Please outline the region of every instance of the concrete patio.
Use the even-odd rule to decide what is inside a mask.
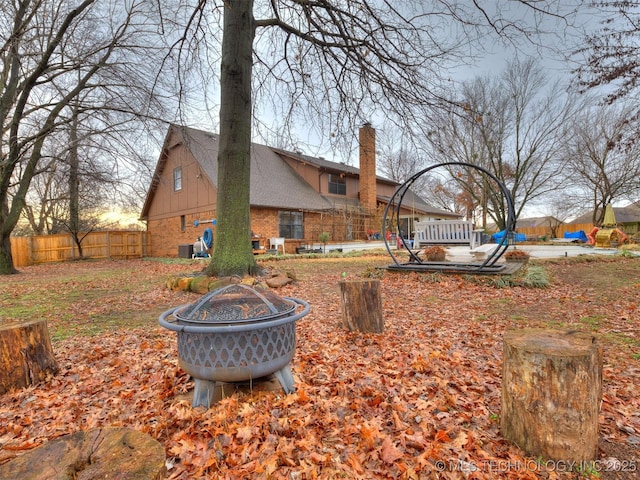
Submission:
[[[613,255],[620,252],[614,248],[603,248],[588,246],[584,244],[570,243],[559,243],[557,244],[535,245],[522,244],[524,245],[509,246],[509,250],[516,248],[527,252],[531,257],[540,258],[574,257],[581,255]],[[344,252],[365,250],[370,249],[380,249],[387,250],[384,241],[369,241],[367,242],[350,242],[331,244],[326,245],[326,253],[340,248]],[[463,262],[476,260],[468,246],[445,246],[447,253],[447,259],[452,261]],[[392,251],[397,251],[392,244]],[[639,256],[640,252],[632,252]],[[323,248],[320,244],[317,248]],[[497,246],[497,244],[487,244]]]

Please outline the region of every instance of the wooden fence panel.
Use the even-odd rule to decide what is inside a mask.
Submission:
[[[11,253],[13,260],[15,266],[22,266],[31,264],[30,253],[30,237],[11,237]]]
[[[95,259],[117,259],[140,258],[147,256],[150,249],[150,233],[142,231],[106,231],[104,232],[91,232],[81,241],[83,257]],[[11,242],[13,262],[15,267],[27,266],[38,264],[64,261],[79,257],[78,249],[70,234],[56,234],[43,236],[21,237],[12,237]]]
[[[32,237],[30,255],[32,264],[36,264],[58,262],[64,261],[73,258],[73,251],[74,249],[72,237],[67,234],[57,234],[53,235]]]
[[[557,226],[555,233],[557,238],[564,238],[564,233],[569,232],[573,233],[581,230],[588,234],[593,228],[593,223],[586,223],[584,224],[562,224]],[[529,238],[533,238],[545,236],[549,240],[553,234],[550,226],[538,226],[536,227],[522,227],[517,229],[517,232],[525,235]]]
[[[82,241],[83,251],[83,257],[97,259],[105,259],[109,258],[109,246],[108,242],[109,236],[109,232],[92,232]]]
[[[146,232],[133,232],[117,231],[115,232],[109,232],[109,250],[110,258],[121,258],[125,259],[129,258],[142,257],[145,253]]]

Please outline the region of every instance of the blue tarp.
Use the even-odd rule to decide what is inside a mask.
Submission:
[[[526,241],[526,235],[512,231],[508,234],[508,242],[522,242]],[[506,231],[507,230],[503,230],[492,235],[492,240],[496,243],[501,243]]]
[[[588,239],[584,231],[580,230],[581,231],[573,232],[565,232],[564,234],[564,238],[571,239],[577,239],[581,241],[586,243]]]

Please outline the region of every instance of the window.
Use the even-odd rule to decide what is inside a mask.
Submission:
[[[173,171],[174,192],[175,191],[180,191],[182,188],[182,168],[180,167],[175,167]]]
[[[279,211],[279,236],[281,237],[293,239],[300,239],[304,238],[303,225],[303,212],[283,211]]]
[[[180,218],[180,228],[181,232],[185,232],[186,230],[186,219],[185,215],[181,215]]]
[[[343,175],[333,174],[329,174],[328,178],[328,182],[329,192],[331,194],[346,195],[346,180]]]

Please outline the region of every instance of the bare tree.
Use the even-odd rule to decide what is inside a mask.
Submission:
[[[623,99],[632,99],[640,86],[640,54],[637,47],[640,36],[640,4],[633,0],[603,0],[590,2],[600,11],[601,23],[601,28],[586,37],[585,46],[577,50],[574,54],[581,66],[575,70],[577,85],[583,92],[605,86],[604,93],[604,103],[610,104]],[[632,113],[631,118],[637,120],[640,113],[637,108],[637,101],[636,108]],[[636,140],[626,138],[621,141],[631,141]]]
[[[75,116],[64,113],[75,107],[79,115],[98,121],[102,118],[101,111],[119,112],[131,119],[152,115],[161,95],[160,81],[155,95],[150,88],[142,88],[151,71],[155,43],[151,37],[159,34],[159,22],[150,22],[148,17],[154,13],[149,3],[139,0],[100,2],[93,0],[80,1],[76,6],[51,0],[33,1],[24,0],[10,3],[0,10],[1,23],[10,27],[0,33],[0,61],[3,66],[0,76],[0,123],[2,127],[2,150],[0,154],[0,273],[15,273],[11,255],[10,236],[22,213],[32,181],[43,171],[51,171],[49,160],[65,157],[55,144],[55,138]],[[112,132],[117,124],[112,119],[107,122]]]
[[[425,160],[418,152],[409,147],[401,146],[396,147],[385,145],[380,148],[378,166],[381,173],[391,180],[401,183],[422,169],[426,165]]]
[[[571,192],[583,200],[583,204],[591,204],[593,211],[592,222],[596,225],[602,225],[606,205],[618,200],[636,199],[640,191],[640,147],[637,143],[629,144],[620,141],[638,132],[630,120],[633,107],[593,106],[577,115],[571,123],[572,133],[567,140],[565,157],[569,170],[566,183],[572,185]]]
[[[412,138],[403,139],[391,134],[391,127],[386,134],[379,135],[378,167],[381,173],[391,180],[402,183],[429,165],[429,160],[427,154],[420,151],[419,147],[415,145]],[[463,192],[457,183],[453,181],[443,172],[432,171],[416,179],[410,188],[424,199],[428,199],[431,205],[445,211],[463,214],[467,213],[462,201]]]
[[[552,237],[557,237],[557,232],[559,227],[573,217],[576,217],[584,212],[584,203],[580,196],[572,193],[573,189],[571,187],[574,183],[569,173],[571,168],[568,168],[566,178],[564,182],[565,188],[553,192],[545,199],[545,203],[540,206],[542,211],[549,217],[545,223],[549,227]]]
[[[548,195],[558,187],[559,174],[562,168],[560,153],[568,132],[567,125],[577,109],[577,100],[570,94],[559,94],[562,90],[558,84],[549,86],[547,79],[541,68],[532,60],[511,62],[501,76],[479,78],[463,87],[461,102],[466,113],[461,115],[454,111],[440,117],[428,138],[439,153],[445,157],[481,166],[491,172],[508,188],[515,202],[517,217],[529,203]],[[479,172],[452,172],[452,177],[458,180],[472,200],[469,207],[482,209],[482,225],[486,226],[486,214],[490,215],[499,228],[504,228],[506,217],[505,203],[498,186],[489,181]]]
[[[29,234],[42,235],[54,233],[54,219],[57,216],[56,211],[60,204],[61,199],[60,195],[65,196],[64,186],[60,185],[60,175],[56,174],[56,169],[59,164],[54,159],[46,163],[43,158],[41,162],[43,166],[39,175],[35,176],[31,184],[29,191],[25,200],[25,205],[23,212],[28,228],[26,226],[21,229],[21,234]]]

